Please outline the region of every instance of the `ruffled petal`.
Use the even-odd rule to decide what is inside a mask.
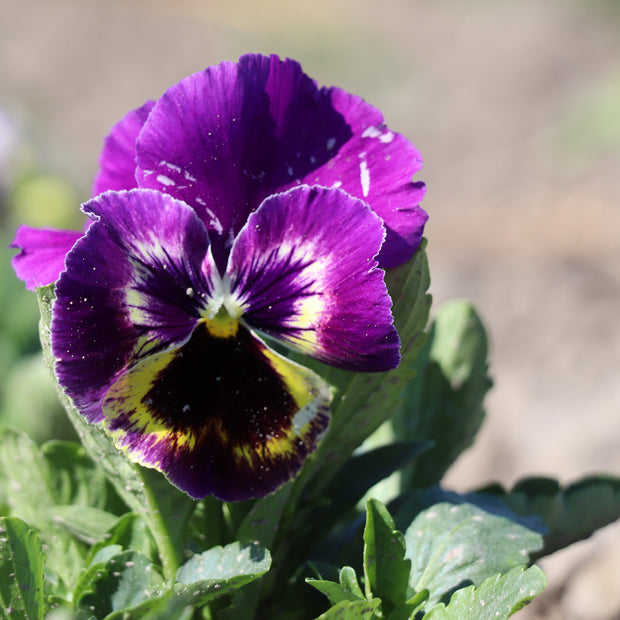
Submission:
[[[412,178],[422,167],[422,157],[412,144],[400,134],[389,130],[385,124],[381,112],[359,97],[348,93],[337,87],[322,91],[328,93],[335,110],[342,114],[352,133],[351,138],[334,155],[333,159],[304,178],[300,179],[302,183],[323,185],[327,187],[340,187],[350,194],[363,200],[384,220],[387,235],[378,259],[380,267],[394,267],[410,259],[419,246],[428,216],[419,204],[424,196],[426,187],[423,182],[413,182]],[[326,149],[335,140],[327,138]]]
[[[211,494],[225,501],[243,500],[267,495],[295,475],[309,453],[314,450],[328,423],[328,410],[331,394],[325,383],[312,372],[279,356],[241,325],[234,336],[222,337],[214,336],[200,323],[188,342],[181,347],[154,355],[121,376],[111,388],[104,402],[105,426],[119,448],[125,449],[132,460],[161,471],[178,487],[196,499]]]
[[[12,258],[12,265],[18,277],[24,282],[29,290],[48,285],[57,281],[65,266],[65,257],[78,239],[83,236],[83,232],[46,228],[38,229],[23,225],[18,228],[15,237],[9,247],[18,248],[21,252]]]
[[[136,166],[136,158],[135,147],[137,138],[155,102],[147,101],[143,106],[129,113],[113,127],[110,133],[106,138],[99,162],[100,169],[96,176],[93,184],[92,195],[96,196],[108,190],[127,190],[138,187],[135,176]]]
[[[137,141],[138,184],[172,194],[194,207],[208,227],[217,233],[212,236],[217,264],[223,266],[232,239],[266,196],[303,184],[341,187],[369,204],[386,221],[387,237],[380,256],[381,266],[393,266],[408,260],[419,245],[426,217],[419,204],[424,192],[423,183],[411,183],[411,176],[421,168],[421,156],[405,138],[386,129],[380,112],[360,99],[337,89],[319,89],[295,61],[257,55],[245,55],[236,63],[227,62],[190,76],[168,90],[156,104]]]
[[[95,218],[87,233],[67,256],[67,268],[58,281],[51,328],[52,349],[57,361],[56,372],[59,382],[83,414],[91,421],[102,420],[101,401],[118,375],[150,354],[181,344],[187,340],[205,308],[210,285],[201,268],[208,249],[207,231],[192,209],[166,195],[148,190],[134,190],[126,192],[107,192],[84,205],[85,212]]]
[[[381,219],[364,203],[340,190],[303,186],[267,198],[256,212],[252,214],[234,242],[227,273],[231,283],[231,295],[239,305],[245,321],[253,327],[297,349],[331,365],[355,371],[380,371],[396,367],[400,360],[398,335],[394,327],[390,299],[384,281],[384,272],[377,267],[376,257],[385,235]]]

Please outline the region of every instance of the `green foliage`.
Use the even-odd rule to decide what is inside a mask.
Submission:
[[[529,561],[529,555],[542,547],[542,535],[510,519],[489,513],[471,504],[451,504],[446,502],[435,505],[421,512],[406,530],[407,558],[411,559],[412,565],[409,581],[411,588],[417,592],[425,589],[430,592],[429,603],[434,602],[462,583],[471,582],[477,585],[490,576],[503,573],[516,566],[526,566]]]
[[[546,584],[546,579],[542,571],[535,565],[526,570],[520,567],[516,567],[503,576],[498,574],[488,578],[477,587],[473,585],[459,590],[453,594],[448,605],[438,604],[428,613],[424,615],[423,620],[461,620],[465,619],[488,620],[504,620],[512,615],[530,601],[543,590]]]
[[[472,306],[465,301],[454,301],[440,308],[430,329],[428,338],[423,350],[415,363],[417,374],[404,391],[400,407],[392,418],[395,436],[403,439],[433,441],[434,447],[402,472],[402,489],[427,487],[439,482],[449,467],[463,451],[470,446],[484,419],[483,399],[491,384],[487,371],[487,339],[483,324]]]
[[[394,521],[386,508],[376,500],[368,500],[366,508],[366,522],[363,553],[364,591],[360,588],[355,571],[351,566],[340,569],[337,582],[324,579],[307,579],[309,583],[327,597],[332,607],[321,618],[340,617],[356,606],[368,613],[368,618],[386,618],[390,620],[406,620],[426,611],[424,618],[458,619],[507,618],[542,590],[545,584],[544,574],[536,567],[527,568],[529,554],[541,547],[541,535],[517,523],[490,513],[470,504],[436,504],[418,514],[404,535],[394,528]],[[447,607],[441,599],[454,592]]]
[[[43,581],[44,567],[42,547],[36,532],[20,519],[14,517],[0,519],[0,617],[4,620],[35,620],[43,618]]]
[[[408,580],[411,567],[411,561],[405,558],[406,552],[406,546],[404,536],[398,531],[394,529],[394,522],[386,507],[376,500],[368,500],[366,508],[366,526],[364,532],[364,570],[366,593],[366,597],[373,595],[382,599],[385,613],[405,603]]]

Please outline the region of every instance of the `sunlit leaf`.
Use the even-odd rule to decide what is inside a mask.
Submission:
[[[535,565],[526,570],[521,567],[517,567],[503,575],[495,575],[486,579],[477,587],[473,585],[460,589],[453,594],[447,607],[442,603],[438,604],[424,616],[422,620],[505,620],[529,602],[545,588],[546,578],[543,572]]]

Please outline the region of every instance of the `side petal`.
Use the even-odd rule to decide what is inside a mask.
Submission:
[[[134,190],[127,192],[107,192],[84,205],[84,211],[96,219],[67,257],[67,267],[58,282],[51,326],[52,349],[56,360],[56,373],[60,384],[89,421],[102,420],[101,401],[118,375],[151,353],[181,344],[190,336],[204,306],[208,287],[199,268],[208,248],[207,232],[193,210],[186,205],[167,196],[148,190]]]
[[[386,289],[383,270],[377,268],[375,257],[380,250],[385,234],[381,219],[364,203],[340,190],[302,186],[267,198],[256,212],[252,214],[234,242],[227,273],[231,283],[231,295],[248,324],[274,338],[331,365],[355,371],[380,371],[396,367],[400,361],[399,348],[400,344],[391,313],[391,300]]]
[[[214,337],[203,324],[199,324],[188,342],[179,348],[153,355],[120,377],[109,391],[103,405],[106,429],[118,447],[127,451],[130,458],[143,465],[161,470],[172,483],[196,499],[211,494],[225,501],[243,500],[268,494],[293,477],[316,446],[328,424],[328,410],[331,394],[327,385],[313,372],[287,360],[271,350],[242,325],[233,337]]]
[[[104,146],[99,161],[99,169],[93,184],[92,195],[96,196],[108,190],[128,190],[137,187],[136,176],[136,158],[135,147],[137,138],[155,102],[147,101],[143,106],[130,112],[114,126],[104,142]]]
[[[48,285],[57,281],[65,266],[65,257],[78,239],[83,236],[83,232],[46,228],[38,229],[23,225],[18,228],[15,237],[9,247],[18,248],[21,252],[12,258],[12,265],[18,277],[24,282],[29,290]]]

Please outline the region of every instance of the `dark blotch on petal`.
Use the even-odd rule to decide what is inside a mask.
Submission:
[[[233,337],[214,337],[202,322],[187,343],[176,350],[165,352],[146,360],[129,372],[112,388],[104,405],[107,427],[120,447],[127,449],[134,460],[160,470],[177,486],[196,499],[211,494],[227,501],[242,500],[266,495],[274,491],[298,472],[306,458],[315,448],[328,423],[331,392],[317,375],[278,356],[242,325]]]

